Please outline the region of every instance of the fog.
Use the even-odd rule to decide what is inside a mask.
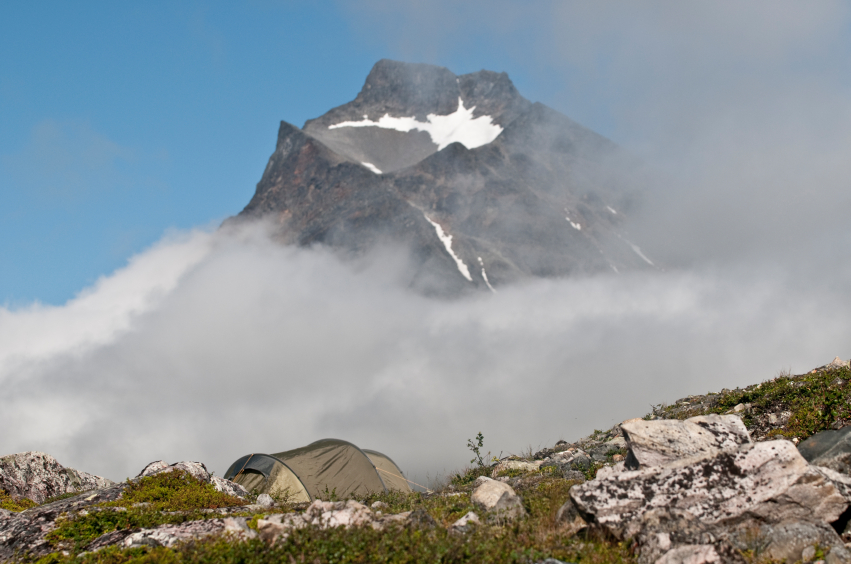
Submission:
[[[467,464],[466,440],[481,431],[492,454],[536,450],[648,412],[652,404],[765,380],[786,369],[799,373],[851,353],[851,238],[847,218],[851,205],[851,108],[845,48],[832,52],[847,37],[848,9],[838,2],[804,6],[774,3],[757,10],[723,3],[717,12],[697,4],[638,12],[625,4],[541,3],[551,9],[519,14],[510,22],[487,10],[476,25],[505,34],[521,26],[540,25],[540,38],[511,55],[537,57],[530,73],[587,70],[587,79],[564,88],[564,106],[575,104],[580,92],[594,103],[557,109],[587,124],[603,104],[613,124],[605,133],[647,163],[649,183],[642,206],[627,225],[635,241],[665,271],[531,282],[460,300],[428,299],[400,284],[407,259],[405,249],[385,248],[347,263],[320,248],[302,249],[271,243],[262,224],[238,230],[173,233],[64,305],[0,309],[0,453],[45,450],[67,465],[115,479],[133,476],[150,460],[201,460],[220,474],[242,453],[283,451],[331,436],[387,453],[420,484]],[[456,8],[436,2],[398,10],[376,2],[363,9],[365,31],[390,21],[451,19]],[[459,46],[452,36],[422,37],[397,24],[383,39],[422,61]]]
[[[466,464],[465,441],[481,431],[494,454],[535,449],[649,412],[650,405],[697,393],[761,381],[786,368],[799,372],[848,352],[848,297],[843,286],[819,278],[805,283],[785,277],[783,271],[739,269],[683,271],[528,283],[463,300],[431,300],[406,290],[395,275],[404,268],[404,253],[389,248],[345,264],[329,253],[272,244],[259,224],[235,232],[197,232],[173,235],[64,306],[4,311],[0,320],[4,340],[19,352],[0,359],[0,420],[3,451],[44,450],[66,464],[117,479],[136,474],[150,460],[202,460],[221,474],[242,453],[285,450],[325,437],[339,437],[388,453],[420,483]]]

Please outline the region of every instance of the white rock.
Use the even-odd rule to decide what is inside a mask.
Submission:
[[[249,493],[243,486],[234,482],[215,476],[210,475],[209,480],[210,482],[216,490],[238,498],[244,499],[248,497]],[[266,494],[262,494],[258,498],[258,504],[259,502],[259,498]]]
[[[268,493],[264,493],[257,496],[256,504],[265,507],[272,507],[275,503],[272,497]]]
[[[610,449],[618,449],[627,448],[627,443],[624,437],[618,436],[610,440],[605,443]]]
[[[471,501],[485,510],[502,518],[512,518],[525,515],[525,510],[522,505],[521,499],[516,493],[508,484],[484,477],[480,477],[477,481],[478,485],[471,495]]]
[[[712,545],[685,545],[670,550],[666,554],[656,561],[656,564],[713,564],[722,562],[721,558]]]
[[[621,427],[632,456],[641,468],[662,466],[686,458],[701,456],[712,456],[722,451],[736,449],[742,444],[750,443],[750,438],[746,428],[739,417],[730,415],[709,415],[694,417],[683,421],[675,420],[634,420],[622,423]]]
[[[501,472],[509,470],[519,470],[525,472],[530,472],[539,470],[543,462],[542,460],[534,461],[506,460],[498,463],[494,468],[492,475],[494,477]]]
[[[303,515],[304,520],[311,524],[320,526],[324,528],[341,526],[346,527],[369,524],[373,520],[374,516],[371,510],[365,506],[353,500],[349,500],[345,502],[328,502],[317,500],[312,503],[305,511]]]
[[[126,537],[122,543],[125,548],[148,546],[157,546],[172,547],[181,542],[198,539],[217,534],[231,533],[241,538],[257,538],[257,533],[248,528],[245,518],[241,517],[184,522],[177,525],[164,525],[150,529],[143,529]]]
[[[623,461],[622,461],[610,466],[605,466],[598,469],[595,478],[600,479],[610,477],[625,471],[625,465]]]

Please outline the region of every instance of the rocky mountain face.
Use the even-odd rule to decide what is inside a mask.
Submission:
[[[484,71],[458,76],[443,67],[382,60],[374,66],[356,99],[306,123],[302,129],[282,121],[275,150],[248,206],[228,223],[262,217],[275,223],[275,235],[284,243],[306,246],[322,244],[354,256],[386,243],[402,244],[411,251],[410,285],[427,293],[456,293],[471,290],[494,290],[511,282],[536,277],[554,277],[655,268],[652,262],[626,234],[623,224],[635,198],[623,175],[627,158],[615,144],[544,105],[523,99],[506,74]]]

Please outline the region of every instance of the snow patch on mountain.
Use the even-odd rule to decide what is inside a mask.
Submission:
[[[487,276],[483,261],[481,257],[478,257],[478,261],[481,267],[481,273],[484,280],[489,289],[494,293],[496,293],[496,291],[490,283]]]
[[[468,109],[464,107],[463,100],[459,97],[458,109],[453,113],[446,115],[427,114],[427,122],[418,121],[415,117],[392,117],[387,113],[376,121],[371,120],[366,116],[360,121],[346,121],[328,126],[328,130],[346,127],[376,127],[404,132],[415,130],[427,132],[440,151],[451,143],[459,142],[469,149],[475,148],[490,143],[502,132],[503,128],[493,122],[493,117],[485,115],[473,118],[474,106]]]
[[[637,255],[650,265],[654,267],[654,263],[643,254],[640,248],[636,245],[626,240],[627,243]]]
[[[572,227],[577,230],[581,230],[581,225],[572,221],[569,217],[564,218],[569,222]]]
[[[376,174],[382,174],[382,171],[376,167],[376,166],[371,163],[367,162],[361,162],[362,165],[371,171]]]
[[[472,282],[472,278],[466,264],[456,255],[451,246],[453,236],[444,232],[443,228],[437,223],[433,221],[424,213],[425,219],[434,227],[438,237],[444,245],[447,251],[454,260],[460,273],[469,281]]]

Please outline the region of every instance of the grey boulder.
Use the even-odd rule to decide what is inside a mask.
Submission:
[[[812,464],[830,469],[851,476],[851,426],[847,426],[839,430],[828,430],[815,434],[799,444],[798,449],[802,456]]]

